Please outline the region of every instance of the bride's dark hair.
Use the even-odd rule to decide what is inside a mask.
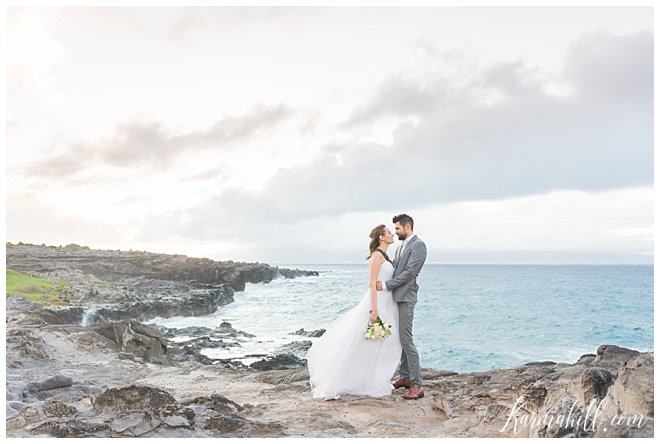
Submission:
[[[384,251],[379,248],[380,242],[379,236],[384,235],[386,226],[385,224],[381,224],[372,229],[369,236],[371,240],[369,246],[369,254],[367,260],[371,258],[371,257],[375,251],[379,251],[389,263],[393,262],[389,258],[385,251]]]

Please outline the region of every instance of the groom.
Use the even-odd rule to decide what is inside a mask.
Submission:
[[[394,262],[395,268],[392,278],[384,283],[385,289],[392,292],[394,301],[398,303],[399,317],[399,331],[402,348],[401,361],[399,371],[399,379],[393,383],[395,388],[404,387],[410,389],[403,395],[403,399],[418,399],[424,396],[424,392],[422,388],[421,373],[418,353],[413,341],[412,331],[414,308],[417,301],[417,295],[418,287],[416,279],[426,259],[427,251],[425,243],[413,232],[414,223],[412,218],[406,214],[401,214],[394,217],[395,231],[402,243],[396,250]],[[376,290],[383,291],[383,284],[378,280]]]

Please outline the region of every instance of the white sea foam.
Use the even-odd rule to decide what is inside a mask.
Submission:
[[[90,325],[91,321],[96,314],[98,309],[97,307],[89,307],[84,310],[81,321],[81,326],[86,326]]]

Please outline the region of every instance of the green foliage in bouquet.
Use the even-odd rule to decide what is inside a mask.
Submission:
[[[365,330],[365,339],[376,339],[383,340],[392,334],[391,329],[391,325],[384,323],[379,316],[373,324],[368,324]]]

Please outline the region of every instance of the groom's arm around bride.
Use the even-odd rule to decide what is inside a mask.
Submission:
[[[404,257],[399,258],[396,264],[397,268],[403,266],[403,270],[397,270],[398,273],[394,274],[393,278],[383,283],[378,282],[379,290],[393,291],[407,284],[412,288],[404,289],[403,293],[413,292],[416,296],[417,287],[416,278],[419,274],[425,262],[427,254],[427,249],[424,242],[416,236],[415,241],[405,250],[409,250],[410,254],[405,264],[400,264]],[[397,291],[399,294],[401,291]]]
[[[408,283],[416,286],[416,276],[418,276],[425,262],[427,254],[427,249],[425,243],[418,238],[414,244],[410,246],[410,256],[403,270],[392,278],[384,283],[385,287],[388,291],[392,291]]]

